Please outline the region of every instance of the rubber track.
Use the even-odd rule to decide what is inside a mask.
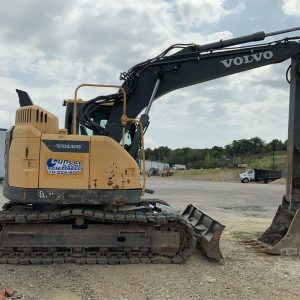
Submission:
[[[25,225],[27,223],[49,223],[82,217],[88,220],[109,224],[129,224],[150,225],[154,226],[159,225],[169,225],[177,228],[182,235],[181,240],[182,244],[177,254],[172,257],[151,253],[150,248],[130,248],[128,247],[120,249],[106,248],[98,248],[97,251],[85,251],[84,256],[80,255],[76,256],[76,249],[69,249],[65,251],[59,251],[55,248],[24,248],[24,249],[0,248],[0,264],[41,264],[64,263],[91,264],[113,264],[162,263],[182,263],[195,247],[196,243],[193,237],[193,232],[191,227],[186,220],[179,215],[148,212],[118,211],[117,212],[109,211],[97,210],[89,208],[71,208],[57,209],[47,212],[36,212],[28,211],[24,206],[20,206],[0,212],[0,224],[15,223],[20,223]]]

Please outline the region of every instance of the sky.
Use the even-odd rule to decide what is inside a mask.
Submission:
[[[60,120],[60,128],[64,123],[64,114],[63,99],[73,99],[75,88],[82,83],[123,84],[119,79],[120,72],[128,70],[138,63],[155,56],[174,43],[191,43],[202,44],[253,33],[259,31],[270,32],[300,25],[300,0],[163,0],[125,0],[121,1],[87,0],[1,0],[0,23],[0,128],[7,128],[14,124],[15,111],[19,105],[15,88],[22,89],[29,93],[34,103],[57,115]],[[275,138],[285,140],[287,136],[289,86],[285,78],[285,72],[289,64],[289,60],[283,63],[257,69],[177,90],[162,97],[155,101],[150,112],[150,124],[145,137],[146,147],[168,146],[173,149],[183,147],[202,148],[227,145],[234,140],[258,136],[268,142]],[[98,90],[83,90],[79,96],[85,99],[104,93]],[[300,35],[299,31],[294,33],[281,35],[277,38]]]

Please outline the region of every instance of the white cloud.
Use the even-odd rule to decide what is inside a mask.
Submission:
[[[17,103],[17,96],[12,97],[13,89],[21,87],[29,92],[33,98],[37,99],[36,103],[47,103],[47,101],[61,101],[64,93],[64,98],[72,96],[75,87],[82,82],[118,83],[118,74],[139,62],[156,55],[171,44],[177,42],[202,42],[232,36],[230,32],[217,32],[210,36],[204,35],[197,29],[186,32],[184,27],[178,21],[178,14],[173,11],[175,7],[180,8],[180,17],[183,21],[185,17],[182,6],[188,6],[188,2],[174,1],[115,1],[89,1],[85,0],[75,1],[71,4],[67,1],[45,1],[37,3],[31,0],[21,3],[14,0],[6,1],[7,11],[0,12],[0,39],[1,43],[0,56],[0,75],[4,77],[2,83],[9,80],[15,84],[3,86],[0,100],[6,116],[14,113],[9,106],[4,105],[5,89],[11,89],[10,97],[13,102]],[[57,113],[61,109],[52,106],[53,113]],[[219,2],[217,7],[221,12],[223,3]],[[8,119],[1,118],[4,126]],[[201,12],[212,9],[202,7]]]
[[[299,11],[300,4],[300,0],[283,0],[282,8],[283,12],[287,15],[294,16],[300,16],[300,9]]]
[[[0,83],[1,81],[0,90],[0,96],[1,94],[0,102],[1,106],[0,113],[0,128],[7,128],[10,126],[14,124],[15,116],[15,110],[18,108],[19,104],[16,97],[15,88],[21,84],[18,80],[1,76],[0,77]]]
[[[146,137],[144,139],[144,145],[145,149],[148,148],[153,148],[157,147],[156,143],[153,139]]]
[[[178,11],[181,18],[180,22],[187,25],[188,27],[199,26],[205,24],[214,23],[218,22],[221,18],[231,15],[237,14],[238,13],[245,8],[243,1],[236,6],[227,10],[224,6],[225,0],[213,0],[215,1],[207,0],[182,0],[180,1],[176,1],[176,7]]]
[[[232,30],[246,34],[253,28],[245,28],[244,23],[239,27],[241,16],[245,11],[247,2],[218,0],[153,0],[125,1],[57,0],[33,1],[2,0],[2,5],[7,9],[0,11],[0,106],[0,127],[8,127],[14,120],[14,111],[19,105],[14,89],[19,88],[27,90],[36,104],[44,107],[60,117],[62,126],[64,113],[61,106],[62,99],[73,97],[75,87],[82,82],[112,83],[119,84],[118,75],[138,63],[155,56],[173,43],[194,43],[203,44],[233,37]],[[287,89],[281,87],[284,80],[284,70],[272,67],[246,73],[170,93],[155,103],[151,112],[151,124],[146,136],[148,145],[161,145],[172,140],[160,137],[160,131],[175,134],[175,140],[168,145],[174,147],[179,144],[204,146],[207,140],[212,143],[213,135],[225,130],[226,134],[221,135],[214,143],[225,143],[223,138],[236,138],[238,134],[250,135],[257,127],[246,127],[245,122],[257,123],[261,118],[260,112],[271,115],[266,120],[269,127],[275,118],[287,121],[281,117],[281,111],[286,109],[287,103],[279,99],[287,97]],[[293,1],[285,1],[283,7],[287,12],[292,13],[290,6]],[[83,97],[90,97],[90,92],[82,92]],[[199,135],[197,142],[192,135]],[[253,104],[248,107],[245,103]],[[237,133],[237,127],[241,132]]]

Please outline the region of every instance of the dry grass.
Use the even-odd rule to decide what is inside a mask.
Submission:
[[[174,172],[174,176],[183,178],[204,180],[211,181],[228,181],[232,182],[235,181],[239,181],[238,173],[242,173],[246,170],[243,168],[230,169],[226,168],[217,168],[215,169],[196,169],[182,170],[178,170]],[[273,169],[273,158],[272,153],[265,153],[252,156],[242,162],[249,164],[248,165],[248,169],[254,168],[269,169]],[[281,170],[286,170],[287,160],[287,155],[285,151],[279,151],[275,153],[274,165],[276,169]],[[281,182],[276,183],[281,185]]]
[[[260,168],[265,169],[263,168],[272,169],[273,167],[273,157],[272,153],[267,153],[269,154],[258,154],[254,156],[249,157],[249,160],[244,162],[248,163],[248,167],[251,168]],[[285,170],[287,165],[287,153],[282,151],[275,152],[274,159],[274,165],[275,169],[281,170]]]
[[[231,231],[231,236],[236,239],[239,240],[244,241],[251,240],[255,240],[263,233],[261,232],[256,232],[258,231],[253,232],[239,231],[233,231],[232,233]]]
[[[192,178],[195,179],[211,181],[239,181],[239,177],[238,174],[243,172],[243,169],[230,169],[218,168],[216,169],[201,169],[179,170],[174,172],[174,176],[176,177],[180,177],[190,179]]]

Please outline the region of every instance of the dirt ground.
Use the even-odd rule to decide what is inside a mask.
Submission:
[[[16,289],[23,299],[40,299],[44,300],[53,299],[117,299],[121,300],[130,299],[268,299],[299,299],[300,261],[282,257],[260,254],[242,244],[241,239],[254,237],[268,227],[284,192],[284,185],[244,184],[239,183],[209,182],[171,178],[150,178],[148,188],[155,189],[155,198],[167,200],[177,208],[182,209],[189,203],[193,203],[200,208],[224,224],[226,228],[221,238],[221,250],[225,259],[221,263],[210,261],[200,253],[196,251],[181,265],[117,265],[110,266],[96,265],[74,265],[76,264],[35,266],[0,265],[0,288],[9,287]]]

